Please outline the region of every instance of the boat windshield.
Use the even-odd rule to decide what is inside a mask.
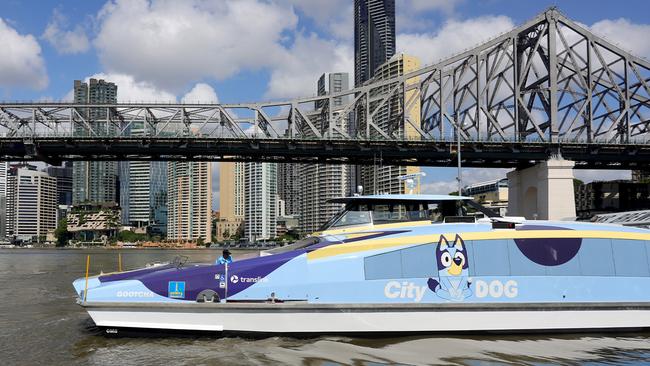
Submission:
[[[383,224],[403,222],[427,220],[436,221],[442,221],[443,215],[443,204],[424,202],[396,202],[358,203],[354,202],[349,204],[338,214],[331,219],[323,228],[339,228],[347,226],[374,224]]]

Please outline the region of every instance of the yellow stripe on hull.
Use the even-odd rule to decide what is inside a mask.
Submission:
[[[633,232],[608,231],[586,230],[494,230],[496,231],[482,232],[450,233],[442,234],[448,238],[454,238],[456,234],[460,235],[464,240],[484,240],[507,239],[572,238],[624,239],[637,240],[650,240],[650,234]],[[307,259],[312,260],[325,258],[345,254],[351,254],[366,251],[409,246],[435,242],[437,243],[441,234],[426,235],[391,237],[363,240],[351,243],[336,244],[321,248],[307,254]]]

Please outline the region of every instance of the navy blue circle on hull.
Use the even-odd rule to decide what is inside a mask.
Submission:
[[[582,242],[582,238],[530,238],[526,239],[514,239],[519,250],[530,260],[540,265],[549,266],[557,266],[566,263],[575,257],[581,246]],[[536,225],[526,225],[516,230],[572,230],[567,228]]]

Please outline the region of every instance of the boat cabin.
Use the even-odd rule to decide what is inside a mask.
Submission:
[[[467,216],[467,206],[475,207],[471,197],[444,195],[414,195],[405,194],[401,195],[379,195],[357,196],[332,199],[329,203],[339,203],[344,204],[344,208],[320,228],[319,232],[330,231],[334,230],[344,232],[348,229],[358,230],[360,226],[375,226],[379,225],[421,222],[429,224],[433,222],[460,222],[474,221],[474,216]]]

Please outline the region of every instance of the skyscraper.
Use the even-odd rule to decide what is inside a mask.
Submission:
[[[117,162],[107,161],[73,162],[73,205],[85,202],[92,203],[117,203]],[[117,103],[117,86],[113,83],[102,80],[90,79],[88,84],[79,80],[74,80],[74,103],[91,103],[102,104]],[[94,130],[97,135],[109,135],[115,132],[116,128],[114,124],[106,122],[106,108],[80,108],[76,111]],[[73,133],[77,136],[89,136],[89,132],[84,127],[86,123],[77,117]]]
[[[220,171],[219,180],[220,193],[219,197],[220,201],[219,209],[220,213],[220,217],[217,223],[217,240],[222,240],[229,239],[240,232],[243,228],[245,216],[245,163],[241,162],[220,162],[219,167]]]
[[[355,42],[355,86],[359,86],[373,77],[376,69],[383,64],[395,54],[395,0],[355,0],[354,4]]]
[[[167,223],[167,162],[161,161],[125,161],[119,163],[120,189],[120,205],[122,209],[122,224],[138,227],[147,227],[147,231],[152,234],[165,234]],[[142,122],[134,122],[127,132],[131,136],[139,136],[144,135],[144,126]]]
[[[300,231],[304,234],[310,234],[315,231],[330,218],[340,210],[341,205],[327,202],[331,199],[345,196],[350,193],[350,166],[335,164],[302,164],[300,171],[301,204],[299,222]],[[318,79],[317,86],[318,95],[332,94],[349,89],[349,73],[325,73]],[[333,103],[333,109],[342,106],[345,102],[343,98],[334,98]],[[319,123],[322,115],[312,117]],[[310,131],[306,130],[302,132],[309,135]],[[317,104],[316,108],[322,107]]]
[[[167,217],[167,162],[153,161],[129,161],[120,163],[120,205],[122,209],[122,224],[138,227],[147,227],[149,232],[153,234],[162,234],[166,233]]]
[[[7,179],[7,231],[8,235],[24,241],[29,241],[35,238],[39,241],[45,237],[48,231],[56,228],[57,205],[57,193],[56,178],[49,176],[46,172],[37,171],[35,166],[25,165],[17,165],[10,168]]]
[[[354,84],[357,88],[374,76],[377,68],[381,66],[395,54],[396,45],[395,38],[395,0],[354,0],[355,69],[355,77]],[[352,130],[365,130],[366,120],[366,114],[358,111],[352,115],[350,126]],[[363,166],[351,166],[351,186],[356,192],[356,186],[363,183]]]
[[[301,184],[300,170],[302,164],[294,163],[284,163],[280,164],[277,164],[277,172],[278,182],[277,186],[278,194],[278,198],[284,202],[284,215],[300,215],[300,206],[303,194]],[[278,210],[277,215],[281,214]]]
[[[391,98],[388,103],[381,108],[375,116],[374,121],[382,130],[388,131],[394,136],[400,138],[414,139],[419,136],[414,126],[420,126],[420,109],[417,103],[407,113],[402,101],[414,98],[413,93],[418,93],[417,89],[404,92],[404,98],[397,95]],[[417,173],[420,171],[419,167],[385,166],[381,164],[359,167],[361,172],[361,184],[364,188],[364,194],[401,194],[406,193],[405,183],[397,178],[402,175]],[[378,68],[375,76],[380,80],[393,78],[415,70],[420,67],[420,60],[413,56],[401,54],[394,56],[387,62]],[[418,77],[407,80],[406,85],[419,82]],[[420,193],[419,182],[414,192]],[[376,134],[380,137],[376,131],[371,131]],[[389,92],[387,86],[385,92]]]
[[[211,242],[212,237],[211,212],[212,195],[211,178],[211,164],[207,162],[192,162],[182,161],[180,162],[168,162],[167,167],[167,208],[168,212],[167,223],[167,238],[173,240],[191,241],[201,239],[205,242]]]
[[[57,205],[72,205],[73,176],[72,162],[67,161],[61,166],[49,166],[45,169],[48,175],[56,178],[57,186]]]
[[[8,162],[0,162],[0,239],[6,238],[7,230],[7,180],[8,169],[9,167]]]
[[[245,163],[245,237],[252,241],[274,238],[276,235],[277,211],[277,164],[264,162],[260,163]]]

